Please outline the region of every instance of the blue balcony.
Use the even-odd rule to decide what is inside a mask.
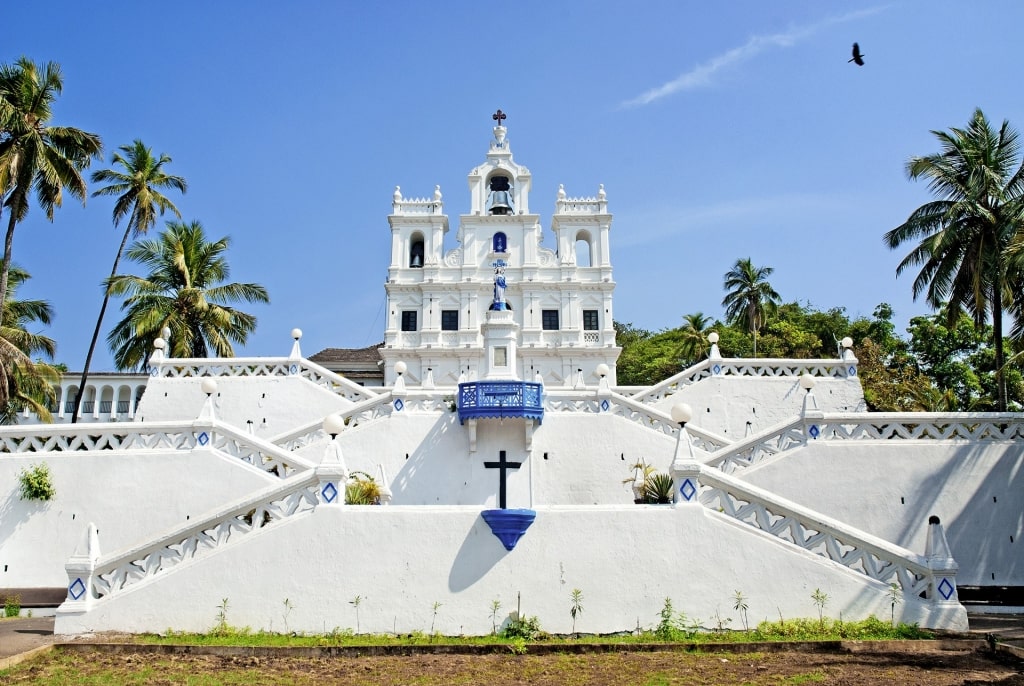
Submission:
[[[543,388],[541,383],[513,381],[476,381],[459,384],[458,409],[460,424],[467,419],[497,418],[514,418],[518,417],[536,420],[540,424],[543,418],[542,392]]]

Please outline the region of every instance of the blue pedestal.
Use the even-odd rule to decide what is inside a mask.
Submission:
[[[528,509],[492,509],[482,511],[481,515],[488,524],[495,536],[499,538],[506,549],[510,552],[536,518],[536,511]]]

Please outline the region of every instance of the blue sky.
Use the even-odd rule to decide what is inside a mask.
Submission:
[[[445,249],[455,247],[457,216],[469,207],[466,175],[485,155],[496,108],[504,109],[514,157],[533,172],[532,209],[540,213],[548,248],[550,217],[560,183],[571,196],[594,195],[603,182],[614,217],[611,238],[616,283],[616,320],[655,330],[677,326],[686,312],[721,317],[722,276],[741,256],[776,269],[770,280],[784,298],[869,316],[878,302],[892,303],[900,325],[928,308],[911,300],[911,274],[895,279],[895,267],[905,252],[885,249],[881,237],[930,197],[924,184],[906,180],[905,160],[939,150],[931,131],[964,125],[978,106],[993,120],[1024,128],[1024,93],[1018,84],[1019,28],[1024,22],[1024,4],[1014,1],[857,3],[781,1],[706,2],[593,0],[588,2],[185,2],[49,2],[44,16],[29,2],[5,6],[0,62],[23,56],[61,63],[66,83],[52,122],[98,132],[105,143],[104,169],[116,148],[137,138],[174,159],[166,170],[186,177],[190,191],[174,199],[186,220],[200,220],[211,237],[231,236],[232,280],[261,282],[271,292],[271,305],[248,306],[260,323],[240,355],[287,355],[293,326],[303,329],[306,356],[326,347],[361,347],[383,339],[384,286],[389,252],[388,212],[395,185],[407,196],[426,197],[440,183],[452,226]],[[14,258],[34,275],[21,296],[49,298],[58,316],[43,332],[58,340],[57,360],[80,370],[120,233],[111,223],[111,200],[91,197],[84,209],[69,197],[51,225],[36,206],[15,233]],[[847,64],[853,41],[861,44],[866,66]],[[94,371],[114,368],[105,346],[94,361]],[[104,335],[120,317],[116,305],[106,316]]]

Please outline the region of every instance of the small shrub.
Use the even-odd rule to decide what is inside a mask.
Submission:
[[[502,633],[503,638],[512,639],[535,640],[542,636],[543,632],[541,628],[539,620],[535,615],[531,617],[517,617],[511,620]]]
[[[20,600],[20,596],[15,595],[13,596],[7,596],[4,601],[4,616],[9,618],[12,617],[19,617],[21,609]]]
[[[21,471],[18,476],[20,485],[20,495],[22,500],[32,500],[49,501],[55,497],[56,491],[52,481],[52,477],[47,464],[42,462]]]
[[[379,505],[381,494],[380,486],[371,475],[360,471],[353,471],[345,488],[345,500],[348,505]]]

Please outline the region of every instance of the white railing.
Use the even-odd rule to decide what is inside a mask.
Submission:
[[[668,414],[644,405],[630,398],[614,393],[598,396],[592,391],[563,391],[553,390],[544,392],[543,400],[545,411],[562,413],[575,412],[617,416],[670,437],[676,437],[680,426]],[[729,444],[727,439],[691,425],[687,427],[687,432],[694,447],[709,452],[714,452]]]
[[[804,419],[798,416],[794,419],[788,420],[731,444],[713,453],[705,463],[708,467],[716,467],[728,475],[738,470],[750,467],[790,449],[806,444]]]
[[[698,501],[713,513],[719,513],[747,525],[883,583],[899,585],[905,597],[912,598],[932,591],[934,575],[926,557],[890,543],[714,470],[702,470],[699,476]]]
[[[161,361],[150,369],[150,375],[154,377],[180,378],[197,377],[256,377],[260,376],[277,377],[297,376],[352,402],[357,402],[376,395],[376,393],[348,379],[305,359],[293,358],[224,358],[218,359],[196,358],[172,358]]]
[[[394,396],[390,387],[379,395],[337,412],[344,422],[344,432],[376,420],[391,416],[396,412],[434,412],[454,411],[454,388],[446,393],[434,391],[409,390]],[[321,442],[329,438],[322,428],[323,420],[319,419],[272,438],[271,442],[285,450],[294,451],[309,445]],[[396,406],[396,400],[401,400],[401,404]]]
[[[831,377],[846,378],[856,375],[857,361],[836,359],[818,360],[723,358],[712,358],[700,362],[681,372],[649,388],[636,393],[633,397],[645,403],[655,403],[678,392],[684,387],[713,376],[793,377],[799,377],[806,373],[818,377]]]
[[[317,475],[311,471],[286,480],[275,486],[235,502],[194,524],[176,529],[157,540],[98,561],[91,577],[91,588],[84,588],[96,599],[110,596],[186,561],[233,543],[269,526],[274,526],[288,519],[313,511],[317,504]],[[71,582],[68,593],[74,596],[75,581]]]
[[[261,439],[216,420],[199,420],[186,423],[174,422],[121,423],[74,425],[39,425],[0,428],[0,460],[5,454],[68,453],[91,451],[106,452],[136,452],[144,450],[185,451],[207,448],[281,478],[285,478],[297,472],[312,469],[313,464]]]
[[[971,441],[978,442],[1024,440],[1024,415],[1011,413],[830,413],[810,412],[805,415],[799,415],[728,446],[712,454],[705,464],[730,473],[757,465],[782,453],[813,441],[892,441],[896,440],[919,441]]]
[[[817,432],[812,431],[812,436],[818,440],[932,440],[1007,441],[1024,439],[1024,414],[1004,413],[827,413],[820,416],[820,422],[816,422]]]

